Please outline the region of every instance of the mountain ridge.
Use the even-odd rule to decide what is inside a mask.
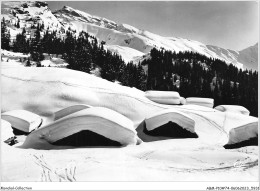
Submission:
[[[239,68],[243,68],[243,64],[245,69],[258,69],[258,55],[255,53],[259,46],[254,46],[249,50],[245,50],[237,51],[226,49],[212,45],[206,45],[198,41],[186,39],[178,37],[163,37],[148,31],[138,29],[133,26],[124,23],[120,24],[108,19],[86,13],[86,12],[78,10],[68,6],[64,6],[60,9],[53,11],[50,10],[47,3],[35,1],[37,2],[28,2],[18,3],[19,7],[13,3],[9,8],[9,13],[3,15],[7,20],[11,20],[12,23],[20,21],[24,27],[28,26],[29,19],[33,19],[35,21],[44,23],[44,27],[50,30],[65,31],[70,29],[77,33],[83,30],[96,37],[101,42],[105,42],[108,50],[120,54],[125,61],[127,62],[131,61],[130,57],[126,58],[127,51],[130,51],[134,62],[139,55],[140,58],[149,53],[152,48],[169,50],[177,52],[190,51],[199,53],[208,57],[222,60],[229,64],[231,63]],[[10,26],[13,36],[21,32],[21,29],[16,29]],[[35,23],[31,23],[32,26]]]

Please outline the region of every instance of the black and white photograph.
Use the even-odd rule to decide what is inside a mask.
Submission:
[[[201,190],[259,190],[258,104],[258,71],[259,1],[1,1],[1,163],[1,190],[28,190],[41,189],[50,183],[56,183],[58,189],[67,182],[82,183],[96,183],[99,187],[101,182],[108,183],[146,183],[150,186],[142,189],[154,190],[153,183],[158,183],[162,185],[179,183],[183,186],[167,188],[172,190],[193,189],[189,184],[202,182]],[[83,186],[72,189],[91,189]],[[73,188],[68,185],[64,189]],[[132,189],[124,185],[124,189]],[[37,182],[43,186],[37,187]]]

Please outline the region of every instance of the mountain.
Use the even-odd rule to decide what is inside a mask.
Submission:
[[[8,21],[9,27],[11,34],[12,37],[18,33],[22,31],[22,28],[26,28],[26,30],[30,30],[34,28],[32,27],[38,24],[38,23],[43,24],[44,24],[46,30],[49,26],[49,30],[61,30],[63,27],[59,21],[57,19],[52,13],[48,6],[48,4],[44,2],[40,2],[36,1],[37,2],[2,2],[1,17],[3,17]],[[14,25],[18,23],[19,21],[20,27],[18,28],[14,26]]]
[[[220,57],[224,57],[228,64],[229,63],[235,63],[235,65],[243,64],[243,68],[246,69],[258,70],[258,43],[257,43],[253,46],[251,46],[240,51],[235,51],[218,47],[217,46],[207,45],[207,48],[213,51]]]
[[[240,51],[239,50],[238,61],[244,64],[244,68],[255,70],[258,70],[258,43],[254,44],[256,45],[247,48]]]
[[[229,64],[231,63],[241,69],[245,64],[245,68],[252,68],[257,69],[257,52],[258,48],[257,46],[237,52],[239,51],[230,50],[211,45],[206,45],[197,41],[176,37],[165,37],[143,30],[141,30],[127,24],[119,24],[108,19],[88,14],[88,13],[66,6],[58,10],[52,12],[48,7],[46,2],[34,2],[3,2],[5,7],[2,11],[2,16],[9,21],[9,26],[13,39],[16,34],[21,32],[23,26],[29,29],[38,23],[43,23],[46,30],[55,30],[59,31],[58,35],[64,36],[66,30],[72,30],[77,34],[83,30],[96,37],[99,42],[105,42],[106,49],[121,55],[125,62],[133,61],[137,61],[145,57],[149,57],[149,51],[153,48],[175,51],[175,52],[188,51],[197,52],[210,58],[214,58],[222,60]],[[20,28],[15,28],[14,24],[20,21]]]

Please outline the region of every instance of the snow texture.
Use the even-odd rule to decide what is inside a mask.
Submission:
[[[145,54],[141,52],[132,48],[126,47],[128,46],[111,45],[105,45],[104,48],[112,52],[112,53],[116,53],[116,54],[120,55],[127,65],[128,62],[134,61],[139,58],[143,56]]]
[[[49,149],[51,144],[59,140],[84,130],[89,130],[93,132],[97,133],[112,140],[119,142],[123,145],[136,144],[137,140],[136,132],[134,128],[133,122],[122,115],[112,110],[106,108],[100,107],[92,107],[74,113],[62,118],[31,133],[27,138],[24,143],[21,147],[24,148]]]
[[[12,137],[14,137],[13,130],[10,123],[5,120],[1,119],[1,141],[4,141]]]
[[[180,97],[180,103],[183,105],[187,104],[186,103],[186,99],[184,97]]]
[[[203,106],[211,108],[213,108],[214,104],[214,100],[210,98],[205,98],[193,97],[190,97],[186,98],[186,104],[189,104],[187,105],[191,104]]]
[[[227,144],[235,144],[258,137],[258,118],[250,116],[241,108],[233,108],[225,106],[225,113],[219,108],[212,109],[213,104],[211,100],[204,100],[186,106],[184,97],[179,98],[181,105],[160,104],[146,98],[146,92],[112,83],[85,73],[59,68],[24,68],[22,63],[17,60],[30,56],[2,50],[1,75],[2,113],[19,109],[30,111],[44,119],[42,127],[34,131],[24,140],[13,146],[9,146],[2,141],[14,136],[10,123],[1,119],[1,163],[1,181],[119,181],[258,181],[259,177],[258,161],[259,151],[258,146],[250,146],[229,150],[222,147]],[[59,31],[70,28],[76,30],[76,34],[83,30],[98,38],[98,42],[105,41],[107,50],[120,54],[126,62],[133,61],[137,64],[139,60],[149,59],[149,52],[154,47],[177,52],[184,51],[190,51],[197,52],[211,58],[217,58],[241,67],[257,68],[258,63],[257,50],[258,45],[238,52],[204,44],[192,40],[175,37],[163,37],[144,30],[140,30],[127,24],[118,24],[113,21],[86,13],[66,6],[52,13],[46,4],[37,8],[34,2],[26,2],[28,8],[21,7],[24,2],[2,2],[10,8],[4,9],[1,16],[7,20],[12,39],[23,31],[9,25],[17,23],[19,17],[21,26],[30,27],[31,23],[25,20],[30,19],[37,19],[52,31],[57,30],[59,36],[64,37]],[[134,128],[138,128],[145,119],[148,123],[148,127],[152,128],[165,123],[168,119],[177,122],[183,127],[197,133],[199,138],[177,139],[171,139],[163,140],[159,137],[152,138],[148,136],[141,145],[114,149],[102,148],[79,148],[75,149],[50,144],[54,141],[79,131],[83,128],[80,123],[87,124],[84,128],[89,128],[110,138],[125,144],[134,144],[139,141]],[[45,66],[59,66],[64,67],[62,59],[54,58],[40,63]],[[16,13],[18,18],[9,13],[15,7],[25,14]],[[78,105],[90,105],[94,107],[84,109]],[[114,111],[117,118],[111,117]],[[237,168],[235,164],[244,164]],[[154,118],[158,124],[153,123]],[[41,149],[52,149],[47,151]]]
[[[42,122],[42,121],[41,117],[36,114],[33,113],[25,110],[11,110],[13,111],[8,111],[1,114],[2,119],[3,119],[9,122],[13,128],[15,128],[27,133],[32,131],[39,127],[39,126]]]
[[[187,130],[193,133],[195,132],[194,125],[195,127],[195,121],[188,115],[175,109],[167,109],[160,111],[145,119],[146,127],[148,131],[154,130],[155,129],[159,127],[168,123],[168,122],[172,122],[177,124]]]
[[[236,105],[218,105],[220,106],[216,106],[214,109],[224,112],[230,112],[243,114],[249,116],[250,112],[249,110],[242,106]]]
[[[2,112],[13,110],[18,108],[27,110],[47,118],[49,123],[52,123],[54,113],[60,110],[73,105],[85,104],[95,107],[105,107],[115,111],[123,115],[133,121],[136,129],[141,122],[155,114],[164,110],[173,108],[190,116],[195,122],[195,131],[201,139],[209,144],[218,145],[224,145],[230,142],[235,142],[234,135],[230,136],[229,132],[233,129],[237,128],[242,129],[248,129],[253,132],[248,135],[239,135],[239,141],[246,140],[251,136],[255,136],[258,118],[235,113],[223,112],[208,107],[197,105],[168,105],[155,103],[145,97],[145,92],[136,89],[123,86],[105,80],[86,73],[60,68],[21,68],[11,69],[2,69]],[[207,104],[212,104],[212,100],[204,98],[196,98],[203,101]],[[18,95],[24,99],[17,99]],[[172,95],[177,95],[172,92]]]
[[[223,146],[252,138],[258,135],[257,128],[258,118],[230,112],[223,112],[207,107],[196,105],[172,105],[158,104],[146,98],[145,93],[134,88],[125,87],[81,72],[60,68],[21,68],[2,69],[1,89],[2,97],[2,112],[18,109],[24,109],[36,113],[45,119],[42,128],[34,131],[27,137],[23,146],[33,147],[30,143],[35,143],[39,149],[22,149],[23,141],[18,145],[10,146],[1,141],[1,160],[4,165],[1,169],[1,181],[184,181],[258,181],[258,146],[249,146],[237,149],[224,149]],[[127,147],[120,147],[115,149],[101,148],[80,148],[74,149],[51,144],[45,140],[52,140],[52,136],[48,137],[49,133],[58,139],[61,129],[74,126],[68,123],[62,127],[55,126],[66,120],[71,120],[79,125],[77,118],[78,112],[71,114],[65,117],[53,122],[54,113],[62,109],[81,104],[95,106],[86,110],[92,109],[96,107],[105,107],[113,110],[123,115],[133,121],[135,129],[147,118],[169,109],[173,109],[186,120],[191,118],[195,122],[194,131],[198,134],[198,138],[174,139],[162,140],[159,136],[157,141],[148,136],[143,144]],[[126,130],[121,127],[128,125],[123,122],[122,126],[118,126],[118,130],[124,134],[135,136],[134,130]],[[36,135],[41,132],[45,135],[46,139],[40,139]],[[10,125],[1,125],[1,133],[4,126],[10,128]],[[236,168],[236,163],[244,164]],[[69,135],[69,131],[65,131],[65,136]],[[8,137],[13,136],[9,130]],[[189,118],[183,117],[185,113]],[[52,149],[47,151],[41,149]],[[50,130],[55,129],[59,131]]]
[[[180,104],[180,96],[178,92],[170,91],[154,91],[150,90],[145,92],[145,96],[149,99],[155,102],[162,104],[167,104],[176,105]]]
[[[80,105],[73,105],[69,107],[65,108],[54,113],[54,119],[55,121],[66,116],[79,111],[84,109],[92,107],[90,105],[86,105],[82,104]]]

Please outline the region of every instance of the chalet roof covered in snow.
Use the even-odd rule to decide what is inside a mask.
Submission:
[[[30,148],[45,149],[50,147],[50,145],[60,140],[77,133],[86,130],[96,133],[116,142],[120,143],[122,145],[137,144],[137,139],[136,132],[134,128],[133,122],[122,115],[112,110],[106,108],[98,107],[94,107],[86,109],[74,113],[60,119],[35,131],[29,135],[22,146],[24,148]],[[85,137],[83,141],[87,141],[88,137]]]
[[[145,92],[145,97],[146,97],[151,100],[158,103],[163,104],[175,105],[180,104],[180,96],[178,92],[170,91],[156,91],[150,90]]]
[[[203,98],[193,97],[190,97],[186,98],[186,104],[189,104],[187,105],[191,104],[203,106],[211,108],[213,108],[214,104],[214,99],[210,98]]]
[[[194,127],[195,125],[195,121],[188,115],[175,109],[166,109],[159,112],[155,113],[149,117],[145,119],[146,127],[148,131],[152,130],[161,126],[169,122],[169,121],[173,122],[177,124],[183,128],[189,131],[194,133],[195,131]]]
[[[62,109],[54,113],[54,120],[57,120],[61,118],[66,117],[66,116],[79,111],[92,107],[93,106],[87,105],[82,104],[80,105],[73,105],[69,107]]]
[[[5,141],[10,138],[14,136],[12,126],[11,128],[11,123],[8,122],[8,121],[1,119],[1,142],[4,141]]]
[[[11,124],[13,128],[21,130],[21,131],[29,133],[30,132],[36,129],[41,125],[42,121],[41,117],[36,114],[33,113],[25,110],[14,110],[6,112],[5,112],[1,114],[1,118],[7,121]]]
[[[249,115],[250,113],[250,111],[244,107],[243,106],[235,105],[218,105],[220,106],[216,106],[214,109],[224,112],[231,112],[240,113],[245,115]]]

